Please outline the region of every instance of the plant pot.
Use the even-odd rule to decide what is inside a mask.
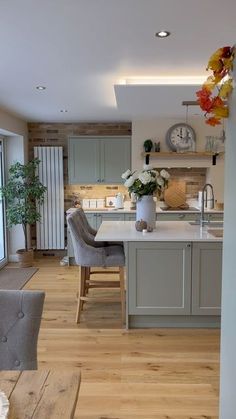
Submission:
[[[16,252],[18,256],[18,258],[19,266],[23,268],[27,267],[31,267],[33,265],[34,253],[33,249],[29,249],[27,252],[25,249],[20,249]]]
[[[145,195],[143,196],[137,200],[136,207],[136,220],[138,221],[142,219],[143,220],[147,222],[147,227],[154,229],[156,224],[156,204],[153,199],[153,195]]]

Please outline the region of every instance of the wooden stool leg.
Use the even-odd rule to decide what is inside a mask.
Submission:
[[[121,312],[122,324],[126,323],[125,322],[125,291],[124,274],[124,267],[119,267],[120,286],[121,306]]]
[[[81,266],[79,266],[78,269],[78,284],[76,294],[76,301],[78,301],[79,295],[80,285],[81,271]]]
[[[82,288],[82,296],[86,296],[86,295],[88,291],[87,281],[89,281],[90,277],[90,267],[86,267],[84,268],[85,270],[85,275],[84,282]],[[82,300],[82,305],[81,309],[83,310],[83,307],[85,302],[86,301]]]
[[[89,289],[89,283],[86,282],[89,281],[90,277],[90,273],[91,269],[90,267],[86,267],[86,276],[85,291],[85,295],[88,293]]]
[[[79,291],[78,299],[76,315],[76,323],[79,323],[80,319],[80,316],[82,308],[82,301],[80,297],[84,296],[85,283],[86,275],[85,269],[87,268],[81,266],[80,269],[79,287],[78,293]]]

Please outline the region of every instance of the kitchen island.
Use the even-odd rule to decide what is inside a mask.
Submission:
[[[192,225],[188,222],[168,221],[157,222],[155,231],[151,233],[142,233],[135,231],[135,223],[131,221],[108,221],[102,223],[95,238],[96,241],[123,241],[125,245],[127,281],[126,314],[126,328],[133,327],[219,327],[220,323],[221,282],[222,260],[222,238],[215,232],[223,230],[207,226],[202,228],[198,225]]]

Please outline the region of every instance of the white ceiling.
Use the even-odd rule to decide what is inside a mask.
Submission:
[[[142,115],[142,107],[137,106],[138,110],[135,116],[131,98],[125,93],[129,106],[117,106],[114,90],[114,86],[121,79],[136,76],[205,76],[205,67],[210,54],[220,46],[235,44],[236,38],[236,0],[69,0],[0,0],[0,106],[32,121],[106,121],[127,120]],[[154,33],[162,29],[170,30],[172,34],[169,38],[162,40],[155,38]],[[183,89],[180,101],[195,99],[186,96],[187,92]],[[125,92],[131,91],[136,101],[142,99],[144,90],[141,95],[134,94],[132,88]],[[40,93],[34,88],[38,85],[44,85],[48,88]],[[163,101],[160,95],[154,101],[158,109]],[[68,109],[68,113],[62,114],[59,109]],[[143,108],[147,111],[148,96]],[[155,94],[147,87],[152,96]]]

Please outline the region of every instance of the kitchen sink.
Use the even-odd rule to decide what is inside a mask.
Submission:
[[[216,228],[214,227],[219,228],[223,228],[223,221],[210,221],[206,223],[205,222],[204,227],[210,228],[208,227]],[[195,221],[189,222],[189,224],[194,226],[199,225],[200,227],[200,221],[198,220],[199,221]]]

